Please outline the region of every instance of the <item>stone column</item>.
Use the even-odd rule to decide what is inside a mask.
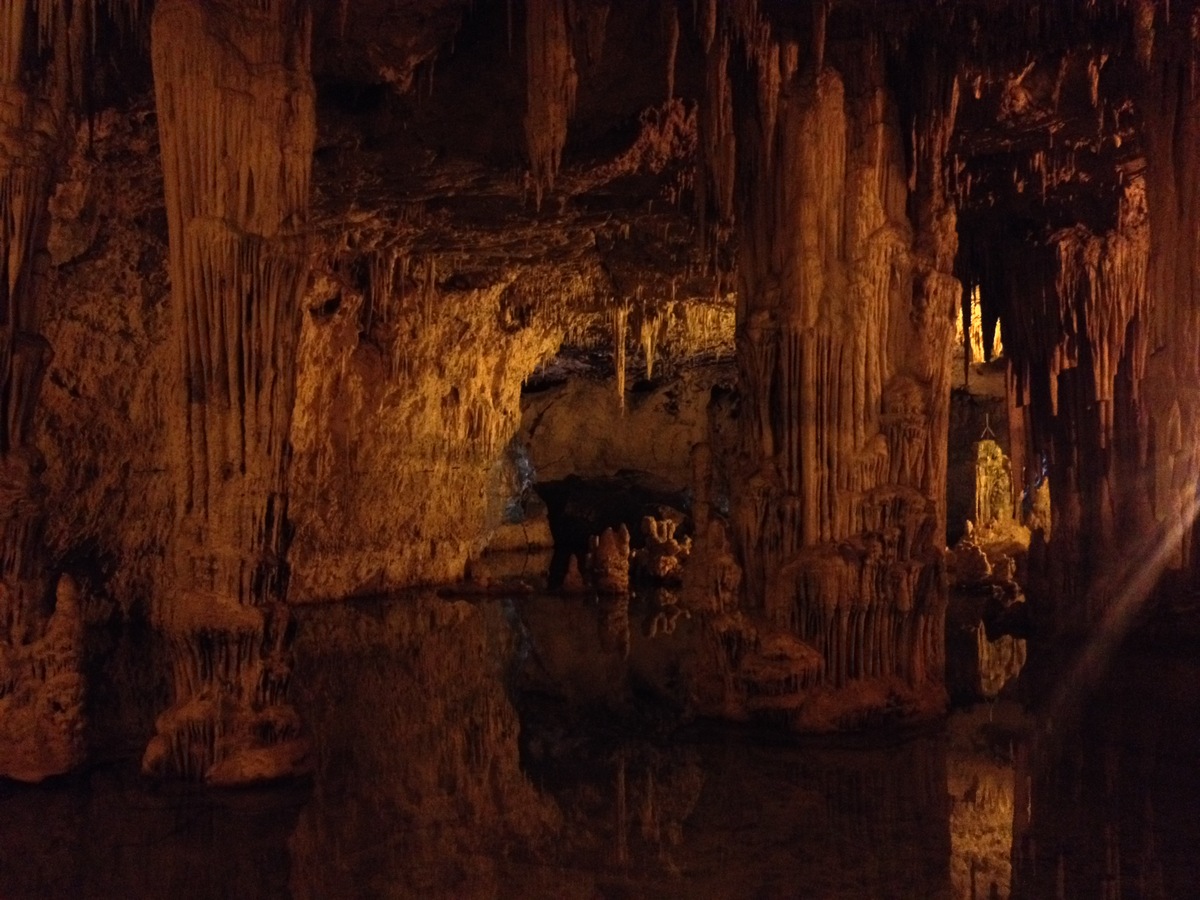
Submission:
[[[171,578],[157,602],[156,619],[170,645],[176,701],[162,716],[142,763],[147,772],[226,783],[252,781],[297,773],[308,766],[303,728],[287,699],[291,653],[286,611],[288,522],[287,473],[301,302],[310,263],[306,229],[315,127],[314,94],[310,71],[310,15],[303,1],[165,0],[157,5],[152,24],[152,52],[170,240],[169,260],[179,366],[168,419],[173,429],[177,503],[171,546]]]
[[[739,286],[737,346],[740,379],[742,448],[732,513],[735,545],[746,573],[744,601],[821,653],[823,685],[839,687],[869,678],[940,700],[944,649],[944,495],[951,344],[961,288],[951,276],[955,246],[953,209],[946,199],[940,166],[953,122],[955,94],[953,74],[910,102],[918,130],[907,157],[897,95],[885,77],[885,43],[869,36],[825,44],[827,5],[812,3],[812,21],[777,30],[768,19],[737,23],[740,55],[730,66],[735,124]]]
[[[66,578],[56,589],[46,568],[42,540],[44,490],[39,479],[44,463],[34,444],[33,421],[43,376],[51,360],[51,348],[39,331],[39,282],[50,262],[45,247],[48,225],[47,203],[63,143],[60,127],[65,109],[56,110],[42,97],[62,94],[52,89],[52,71],[43,84],[31,83],[32,61],[38,50],[61,51],[65,12],[46,3],[41,49],[27,46],[34,9],[26,0],[0,0],[0,542],[0,776],[34,781],[67,771],[84,761],[84,728],[81,615],[74,585]]]

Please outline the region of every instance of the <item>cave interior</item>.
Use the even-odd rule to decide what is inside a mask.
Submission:
[[[1200,491],[1200,1],[1166,0],[0,0],[0,897],[625,897],[1172,898],[1200,896]]]

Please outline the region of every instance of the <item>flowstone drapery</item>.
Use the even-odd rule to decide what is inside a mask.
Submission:
[[[306,767],[306,744],[298,718],[286,701],[291,663],[286,609],[288,524],[287,472],[301,301],[310,261],[305,234],[315,130],[314,96],[309,68],[310,24],[306,5],[292,0],[270,0],[252,5],[169,0],[156,6],[152,28],[152,53],[162,149],[179,366],[172,417],[177,503],[169,585],[158,599],[157,620],[166,637],[173,668],[176,703],[161,716],[142,765],[149,772],[221,782],[243,782],[292,774]]]
[[[53,354],[49,344],[39,332],[39,287],[48,267],[46,206],[64,143],[62,123],[67,101],[52,75],[40,78],[30,63],[40,52],[58,56],[61,65],[70,17],[54,3],[42,3],[37,9],[25,0],[0,1],[0,535],[0,775],[34,781],[67,771],[81,763],[84,755],[84,681],[82,673],[82,623],[76,587],[65,578],[56,589],[42,548],[45,491],[39,478],[44,464],[35,444],[34,415],[44,374]],[[39,31],[26,28],[40,12]]]
[[[787,29],[761,15],[753,2],[720,12],[710,54],[723,57],[730,41],[735,61],[710,73],[710,119],[704,125],[714,195],[737,197],[739,299],[737,339],[741,402],[741,446],[733,486],[732,533],[745,574],[745,602],[777,627],[811,645],[821,660],[815,686],[838,688],[869,680],[928,709],[941,703],[945,591],[942,556],[950,358],[960,286],[950,274],[956,245],[953,210],[946,196],[941,162],[954,119],[958,91],[953,78],[917,77],[901,98],[886,77],[885,44],[871,36],[826,43],[826,5],[812,4],[812,21]],[[722,94],[732,96],[735,151],[722,130]],[[901,100],[913,108],[915,132],[907,149],[898,111]]]
[[[1197,10],[1186,6],[1170,12],[1161,4],[1134,3],[1124,24],[1129,54],[1115,63],[1103,55],[1092,61],[1089,103],[1104,131],[1072,145],[1071,158],[1053,164],[1035,153],[1047,218],[1071,223],[1029,236],[1016,235],[978,202],[970,214],[973,252],[968,258],[985,300],[1004,315],[1015,491],[1028,497],[1048,474],[1053,525],[1043,553],[1031,554],[1027,590],[1041,633],[1077,640],[1100,627],[1110,639],[1121,635],[1146,604],[1189,597],[1197,582],[1197,556],[1194,551],[1200,372],[1200,326],[1196,235],[1200,232],[1200,156],[1196,152],[1200,103],[1195,90]],[[1073,169],[1114,163],[1105,153],[1118,159],[1110,183],[1097,185],[1091,213],[1051,206],[1056,180],[1069,178]],[[1129,110],[1136,108],[1142,118],[1137,135],[1128,132]],[[1054,115],[1078,101],[1064,92]]]

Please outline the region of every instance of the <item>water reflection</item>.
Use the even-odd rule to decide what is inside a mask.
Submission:
[[[1200,662],[1190,650],[1167,652],[1127,652],[1119,656],[1107,678],[1070,720],[1043,722],[1021,749],[1015,775],[1016,797],[1013,833],[1013,898],[1143,898],[1147,900],[1200,897],[1200,691]]]
[[[240,898],[262,900],[287,897],[291,866],[286,843],[309,792],[303,785],[282,786],[268,791],[207,791],[179,786],[157,787],[141,779],[133,759],[127,765],[107,766],[36,787],[0,782],[0,899],[13,900],[148,898]]]
[[[559,640],[530,649],[510,606],[409,597],[397,602],[352,604],[303,612],[297,646],[297,700],[317,739],[318,768],[313,783],[231,793],[159,787],[143,782],[130,767],[107,767],[37,788],[0,783],[0,898],[90,897],[387,898],[395,897],[664,898],[1175,898],[1199,896],[1194,873],[1200,810],[1200,661],[1129,654],[1076,720],[1031,724],[1012,703],[955,713],[944,725],[918,731],[773,743],[768,734],[691,725],[681,729],[636,713],[642,684],[670,674],[660,648],[637,629],[624,638],[563,607]],[[534,655],[571,673],[565,697],[518,676]],[[541,600],[529,607],[544,629],[557,610]],[[520,723],[505,687],[525,683]],[[620,691],[592,690],[595,673],[618,680]],[[675,708],[674,695],[653,695],[656,717]],[[602,626],[612,610],[594,609]],[[686,637],[688,622],[668,638]]]
[[[857,898],[950,897],[949,838],[944,745],[940,735],[923,735],[885,746],[758,747],[741,739],[703,739],[689,745],[664,748],[622,743],[601,760],[559,758],[532,769],[565,811],[564,838],[547,864],[587,873],[598,897],[804,897]]]

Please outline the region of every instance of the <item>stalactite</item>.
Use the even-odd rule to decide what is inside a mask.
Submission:
[[[677,5],[673,2],[668,2],[664,8],[664,26],[666,33],[667,52],[666,61],[666,101],[671,101],[675,95],[676,69],[678,47],[680,38],[680,26]]]
[[[697,192],[696,201],[700,224],[699,233],[706,259],[715,262],[721,232],[731,227],[734,213],[734,188],[736,177],[736,147],[734,131],[732,87],[729,79],[730,39],[724,31],[716,32],[716,0],[707,0],[712,32],[705,35],[709,48],[706,58],[705,93],[701,104],[699,171],[695,179]],[[716,214],[716,221],[709,224],[708,217],[710,204]],[[721,274],[718,269],[718,288]]]
[[[562,153],[566,143],[568,124],[575,108],[577,79],[564,0],[528,0],[526,10],[527,109],[525,119],[525,130],[531,177],[539,210],[545,192],[552,189],[561,164]]]
[[[20,71],[27,5],[26,0],[3,0],[0,4],[0,56],[0,81],[6,85],[16,85]]]
[[[638,336],[645,362],[646,380],[652,380],[656,362],[669,333],[669,322],[675,312],[675,302],[668,301],[651,309],[648,304],[643,303],[637,322]]]
[[[1149,310],[1147,279],[1149,260],[1149,234],[1145,224],[1143,203],[1141,216],[1122,230],[1100,238],[1079,227],[1055,234],[1051,239],[1058,254],[1057,292],[1064,309],[1064,320],[1082,321],[1085,325],[1094,395],[1100,414],[1100,446],[1106,446],[1114,434],[1114,401],[1120,361],[1128,354],[1133,354],[1132,391],[1136,399],[1146,360],[1141,330],[1130,326],[1146,320]],[[1127,190],[1145,197],[1141,179],[1133,179]],[[1131,347],[1129,338],[1131,333],[1135,345]]]
[[[629,307],[622,303],[613,307],[611,313],[613,328],[613,350],[614,370],[619,403],[623,410],[625,405],[626,379],[626,345]]]

